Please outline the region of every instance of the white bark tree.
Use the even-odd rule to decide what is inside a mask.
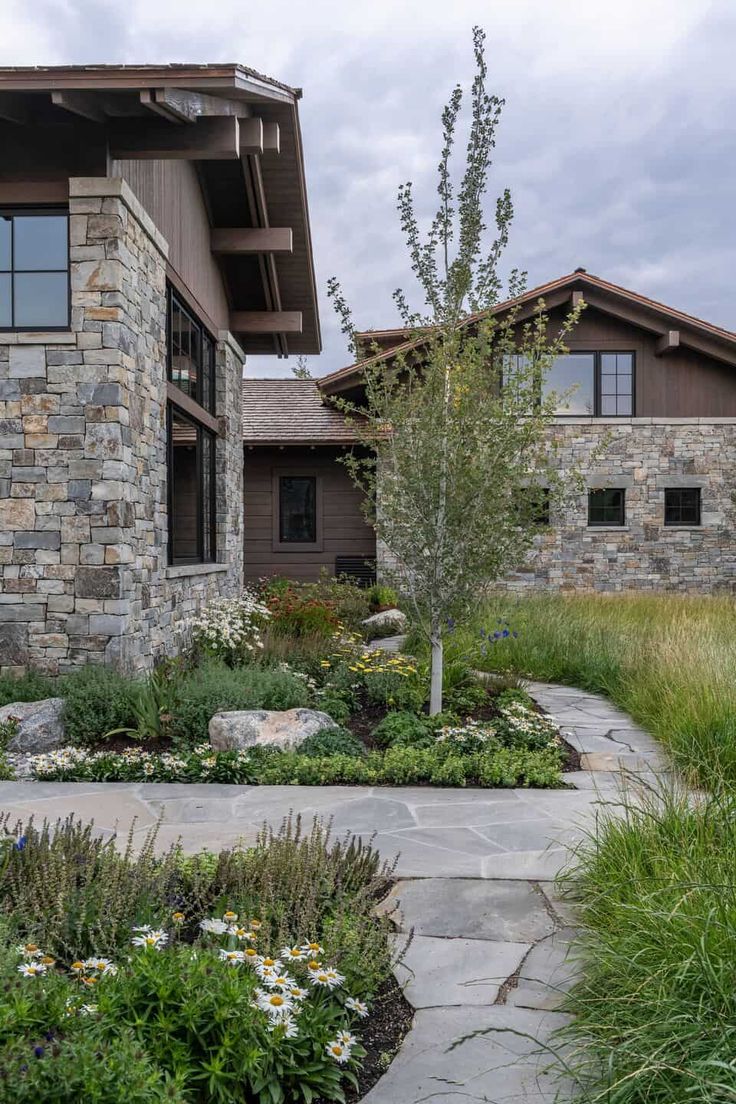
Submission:
[[[390,560],[390,569],[431,649],[430,714],[442,708],[443,636],[449,625],[476,607],[485,587],[521,563],[538,528],[537,521],[547,499],[558,501],[571,492],[569,472],[565,485],[554,462],[554,444],[547,430],[561,396],[544,393],[543,383],[553,358],[564,350],[564,337],[577,320],[580,308],[570,313],[557,332],[552,334],[542,301],[525,323],[514,309],[493,316],[503,288],[497,265],[507,243],[513,209],[508,189],[495,203],[495,239],[485,248],[484,205],[496,129],[504,101],[487,92],[483,31],[475,27],[473,36],[476,70],[471,92],[471,115],[464,167],[456,200],[450,165],[464,95],[457,85],[442,115],[443,146],[438,168],[439,209],[423,236],[410,182],[399,188],[398,207],[414,273],[425,297],[424,312],[412,311],[401,289],[394,296],[408,333],[408,345],[386,357],[375,345],[372,359],[364,367],[366,404],[338,403],[353,420],[365,450],[357,450],[345,460],[355,481],[364,490],[366,509]],[[328,289],[356,357],[367,353],[356,345],[352,316],[338,281],[332,278]],[[512,270],[507,291],[510,298],[523,290],[525,274]]]

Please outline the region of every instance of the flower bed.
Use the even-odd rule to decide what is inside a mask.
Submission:
[[[277,1104],[344,1100],[345,1089],[358,1090],[358,1074],[366,1053],[358,1032],[375,1008],[407,1026],[399,991],[387,985],[391,963],[387,921],[374,916],[374,904],[390,883],[391,872],[370,849],[352,840],[334,843],[317,822],[306,836],[290,821],[276,834],[263,830],[255,848],[184,858],[174,849],[154,859],[152,835],[137,855],[94,838],[86,826],[70,821],[52,827],[16,826],[0,852],[0,982],[0,1098],[9,1104],[45,1100],[76,1104],[83,1100],[143,1104],[161,1101]],[[396,1038],[385,1040],[384,1050],[396,1045]]]
[[[193,621],[193,653],[162,665],[146,680],[130,681],[108,670],[89,668],[63,681],[56,691],[65,698],[64,721],[70,744],[24,763],[32,778],[63,781],[134,781],[320,785],[325,784],[480,786],[560,786],[564,767],[576,765],[552,720],[542,717],[530,697],[517,689],[491,692],[475,676],[473,659],[446,649],[444,714],[431,718],[427,716],[428,670],[426,659],[368,649],[360,635],[336,619],[346,608],[353,618],[362,599],[351,585],[342,601],[339,583],[330,583],[324,598],[312,583],[304,594],[280,581],[271,593],[215,602]],[[215,713],[251,709],[286,710],[309,707],[327,714],[337,725],[317,732],[295,750],[283,751],[263,746],[245,751],[213,751],[207,742],[209,722]],[[479,634],[477,648],[482,652],[515,637],[506,622],[492,632]]]

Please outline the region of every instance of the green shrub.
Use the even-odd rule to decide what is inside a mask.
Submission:
[[[7,675],[0,676],[0,708],[8,704],[19,702],[31,702],[58,695],[57,682],[32,671],[22,676],[18,677]]]
[[[367,698],[370,702],[400,711],[419,711],[427,699],[427,684],[419,673],[402,674],[400,670],[393,670],[389,669],[368,671],[364,677],[364,685]]]
[[[321,638],[327,640],[333,637],[339,626],[339,620],[332,604],[326,601],[311,597],[301,592],[295,587],[270,596],[267,601],[267,607],[270,612],[269,629],[272,634],[296,638]]]
[[[388,712],[373,730],[371,735],[373,740],[379,747],[384,748],[394,746],[428,746],[435,741],[427,718],[420,716],[416,713],[404,711]]]
[[[66,736],[71,743],[79,745],[89,745],[98,742],[103,735],[113,729],[135,727],[134,702],[138,684],[106,667],[94,665],[89,665],[62,680],[60,690],[65,700],[63,718]]]
[[[39,1104],[52,1101],[56,1104],[77,1104],[94,1101],[106,1104],[185,1104],[189,1100],[143,1050],[134,1033],[120,1026],[112,1039],[103,1038],[101,1031],[90,1023],[90,1016],[82,1016],[72,1025],[66,1017],[62,1034],[47,1030],[29,1034],[0,1046],[0,1098],[4,1104]],[[20,1033],[25,1027],[22,1018],[16,1027]]]
[[[9,720],[0,722],[0,781],[14,780],[15,774],[8,757],[8,746],[12,738],[16,735],[18,727],[17,719],[12,716]]]
[[[342,695],[329,688],[319,694],[318,701],[319,708],[326,713],[339,724],[344,724],[352,714],[354,706],[352,700],[348,700]]]
[[[351,732],[344,728],[323,728],[306,739],[299,747],[299,752],[303,755],[314,757],[327,756],[337,754],[356,756],[362,755],[365,749],[361,741]]]
[[[171,735],[175,740],[187,743],[197,743],[207,739],[209,722],[214,714],[221,711],[258,709],[283,710],[309,705],[311,694],[307,685],[293,674],[277,669],[259,666],[230,668],[223,664],[212,661],[189,673],[179,686],[179,695],[170,724]]]
[[[368,600],[372,611],[396,607],[398,603],[398,596],[396,591],[390,586],[383,584],[374,584],[367,592]]]

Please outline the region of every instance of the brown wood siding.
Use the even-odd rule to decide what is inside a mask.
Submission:
[[[375,556],[375,534],[364,518],[361,509],[361,498],[343,465],[339,463],[340,449],[322,447],[317,448],[258,448],[245,450],[244,513],[245,581],[254,581],[263,576],[280,575],[306,581],[317,579],[323,568],[333,574],[336,556]],[[284,470],[297,471],[301,474],[317,476],[321,482],[322,504],[322,551],[274,551],[274,520],[278,507],[273,491],[273,473]]]
[[[202,308],[219,329],[228,330],[229,307],[219,267],[210,250],[210,225],[195,165],[188,161],[130,161],[112,161],[110,174],[124,178],[169,244],[169,262],[196,302],[191,305]]]
[[[660,356],[654,355],[658,337],[640,328],[588,306],[577,326],[566,341],[570,350],[613,351],[634,351],[636,355],[636,417],[695,417],[736,416],[736,369],[683,347]],[[562,319],[561,311],[553,311],[550,316],[553,321]]]

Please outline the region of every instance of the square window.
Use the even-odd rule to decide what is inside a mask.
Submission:
[[[590,490],[588,500],[588,526],[594,526],[621,527],[625,525],[625,489],[602,489]]]
[[[665,526],[701,526],[701,488],[667,488],[665,492],[665,509],[664,522]]]
[[[542,389],[544,398],[553,392],[560,398],[556,413],[563,415],[590,415],[594,413],[595,369],[595,353],[574,353],[560,355],[554,360],[544,381]]]
[[[68,279],[66,273],[36,272],[32,273],[17,273],[14,277],[14,324],[16,328],[42,328],[46,326],[55,328],[62,327],[67,323],[69,314],[68,293]]]

